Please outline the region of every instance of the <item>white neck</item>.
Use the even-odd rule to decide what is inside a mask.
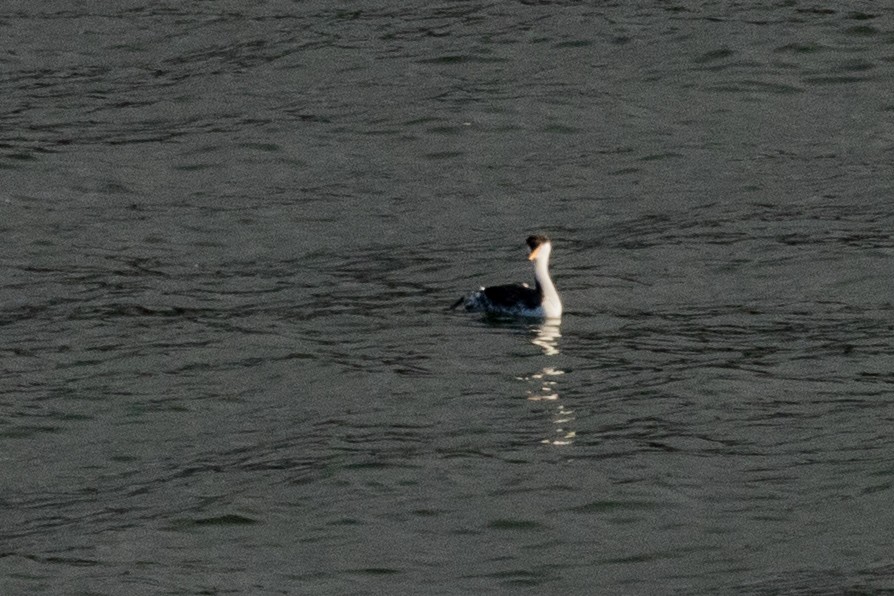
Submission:
[[[540,287],[542,293],[544,314],[549,318],[557,318],[561,317],[562,311],[562,304],[555,286],[550,276],[548,268],[548,264],[551,246],[549,244],[542,246],[535,260],[535,278]]]

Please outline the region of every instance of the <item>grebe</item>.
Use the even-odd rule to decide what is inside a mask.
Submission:
[[[463,305],[467,311],[510,316],[533,317],[552,319],[560,319],[562,312],[562,304],[555,286],[549,275],[548,267],[551,250],[551,243],[549,238],[543,235],[532,235],[527,238],[526,242],[530,249],[529,260],[534,262],[536,284],[534,289],[525,284],[514,284],[484,287],[458,300],[451,308]]]

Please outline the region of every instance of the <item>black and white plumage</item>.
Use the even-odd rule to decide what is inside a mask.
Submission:
[[[548,266],[552,245],[548,237],[541,235],[534,235],[527,238],[526,242],[531,250],[528,259],[534,262],[536,287],[532,288],[525,284],[514,284],[484,287],[458,300],[452,308],[463,305],[467,311],[488,313],[498,315],[559,319],[562,313],[562,304],[555,286],[549,274]]]

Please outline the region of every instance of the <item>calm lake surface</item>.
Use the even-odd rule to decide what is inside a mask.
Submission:
[[[394,2],[131,2],[115,4],[9,2],[0,13],[0,594],[878,594],[894,592],[894,13],[876,2],[448,2],[413,8]],[[533,280],[523,238],[536,231],[553,237],[553,275],[566,305],[561,325],[489,321],[445,307],[479,285]]]

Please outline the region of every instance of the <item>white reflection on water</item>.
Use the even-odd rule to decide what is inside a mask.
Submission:
[[[545,322],[533,328],[536,332],[536,336],[531,342],[542,349],[545,355],[550,356],[554,356],[559,354],[558,345],[558,341],[561,336],[560,330],[560,326],[558,322]]]
[[[538,401],[551,402],[549,409],[554,427],[552,436],[540,442],[558,446],[571,444],[576,436],[576,432],[568,426],[576,419],[573,410],[567,409],[560,399],[557,378],[566,372],[554,366],[544,366],[538,371],[520,379],[532,385],[536,385],[538,389],[530,389],[527,393],[527,399],[531,401]],[[558,341],[561,335],[558,323],[545,322],[534,328],[536,335],[530,342],[542,350],[545,356],[552,357],[559,355]]]

